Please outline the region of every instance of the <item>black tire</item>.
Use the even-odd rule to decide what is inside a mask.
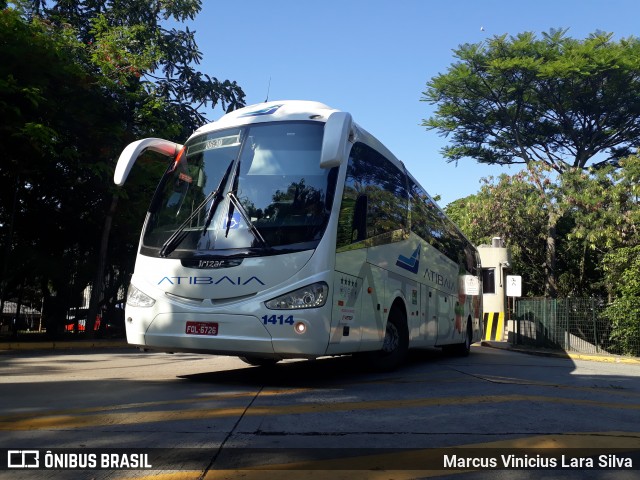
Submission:
[[[473,334],[471,325],[471,321],[469,318],[466,325],[466,333],[463,342],[458,344],[452,344],[443,346],[442,349],[445,354],[449,356],[454,356],[465,357],[469,355],[472,341],[472,336]]]
[[[472,341],[473,334],[470,320],[468,320],[467,323],[466,333],[465,337],[464,342],[456,346],[456,352],[455,352],[458,356],[465,357],[469,355]]]
[[[372,352],[370,366],[379,371],[393,371],[405,362],[408,352],[409,339],[407,321],[405,312],[401,307],[393,306],[388,318],[383,346],[381,350],[376,352]]]
[[[276,365],[279,361],[279,359],[271,358],[260,357],[248,356],[237,357],[242,361],[253,366],[266,367],[270,367]]]

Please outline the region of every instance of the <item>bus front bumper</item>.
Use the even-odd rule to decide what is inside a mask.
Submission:
[[[170,352],[188,352],[238,356],[258,356],[268,358],[314,358],[325,354],[328,346],[328,334],[321,334],[322,329],[307,328],[304,334],[297,333],[292,325],[265,325],[264,321],[252,315],[177,313],[159,314],[149,322],[136,315],[127,315],[126,328],[128,343],[146,349]],[[309,328],[312,322],[305,322]]]

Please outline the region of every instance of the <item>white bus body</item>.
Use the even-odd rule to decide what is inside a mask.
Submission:
[[[410,347],[452,347],[466,355],[472,342],[482,340],[482,314],[479,258],[476,251],[407,172],[402,163],[377,140],[351,120],[351,115],[312,101],[282,101],[250,106],[227,114],[218,121],[201,127],[182,145],[160,139],[143,139],[128,146],[118,160],[114,181],[121,186],[139,155],[150,149],[168,157],[170,164],[155,193],[144,225],[126,307],[127,342],[142,348],[171,352],[185,351],[239,356],[256,365],[286,358],[305,358],[366,352],[382,366],[397,366]]]

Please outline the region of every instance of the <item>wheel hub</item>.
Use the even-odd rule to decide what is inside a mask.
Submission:
[[[397,328],[392,322],[388,322],[386,328],[384,341],[383,345],[382,350],[387,353],[391,353],[397,350],[400,340],[400,336]]]

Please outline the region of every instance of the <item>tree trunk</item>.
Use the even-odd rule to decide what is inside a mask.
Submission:
[[[20,325],[20,318],[22,306],[23,298],[24,287],[24,283],[21,283],[19,288],[17,301],[16,302],[16,308],[14,320],[15,335],[17,338],[18,332]]]
[[[110,208],[104,222],[98,259],[92,286],[90,299],[86,322],[85,333],[90,338],[95,337],[95,332],[94,328],[96,317],[99,312],[99,302],[102,298],[104,283],[104,274],[105,270],[110,232],[118,201],[118,197],[114,194],[112,197]]]

